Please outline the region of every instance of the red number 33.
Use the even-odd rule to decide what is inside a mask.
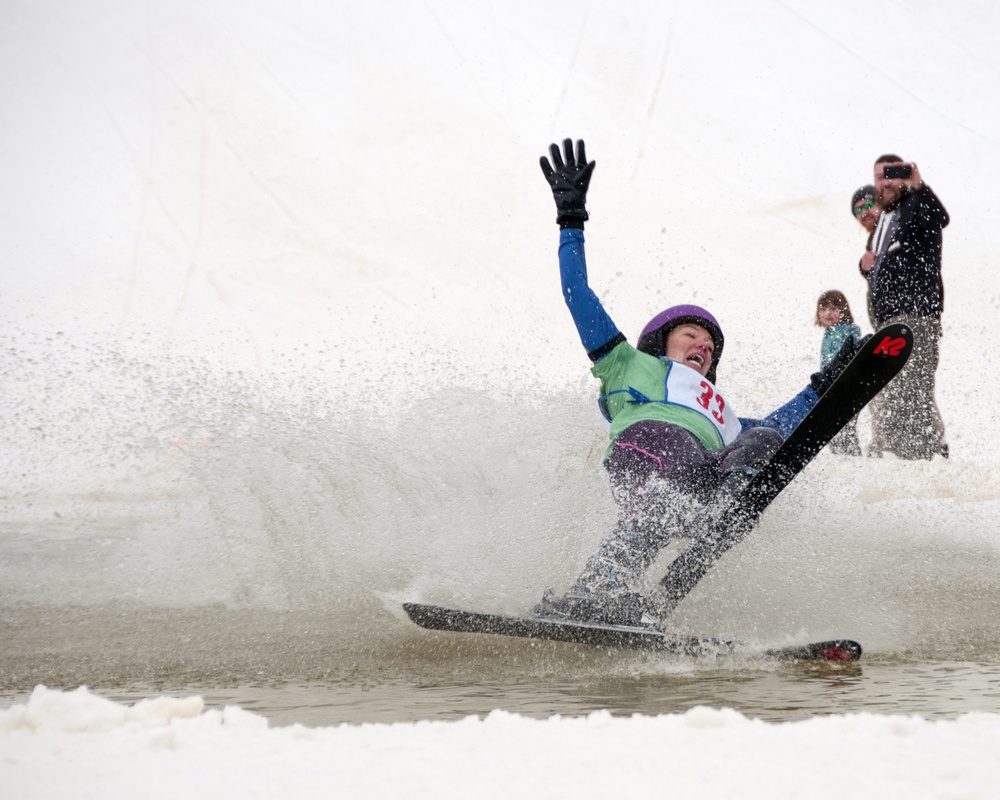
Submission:
[[[722,396],[717,394],[708,382],[702,381],[700,385],[705,390],[698,399],[698,402],[704,409],[709,410],[712,416],[720,425],[724,425],[724,418],[723,413],[726,404]],[[710,408],[713,404],[713,399],[715,408]]]

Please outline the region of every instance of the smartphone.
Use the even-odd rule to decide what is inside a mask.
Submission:
[[[912,177],[912,167],[909,165],[894,164],[896,165],[888,165],[884,167],[883,174],[885,179],[908,179]]]

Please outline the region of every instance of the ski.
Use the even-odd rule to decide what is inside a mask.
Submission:
[[[826,444],[898,374],[905,364],[913,347],[913,335],[908,326],[897,323],[882,328],[869,338],[813,408],[740,494],[720,516],[729,522],[724,530],[698,539],[674,560],[661,580],[656,599],[657,612],[666,617],[687,595],[724,553],[747,537],[765,509]]]
[[[412,621],[425,629],[463,633],[494,635],[580,644],[618,650],[646,650],[699,658],[734,656],[758,657],[775,660],[793,661],[797,660],[839,662],[857,661],[862,653],[861,644],[851,640],[834,640],[786,647],[766,648],[734,640],[661,631],[651,627],[610,626],[596,623],[531,617],[518,617],[467,611],[417,603],[404,603],[403,608]]]

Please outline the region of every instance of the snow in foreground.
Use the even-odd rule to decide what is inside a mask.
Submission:
[[[26,703],[0,712],[0,796],[12,798],[146,798],[202,796],[217,798],[406,797],[410,798],[571,797],[625,797],[652,790],[660,796],[768,798],[801,797],[813,793],[859,797],[931,797],[996,798],[1000,793],[994,755],[1000,751],[1000,713],[973,713],[948,721],[929,721],[915,716],[841,715],[777,724],[750,719],[732,710],[697,707],[683,714],[618,719],[603,711],[581,718],[530,719],[497,710],[484,719],[309,728],[298,725],[271,729],[264,718],[236,707],[207,711],[200,697],[146,699],[130,707],[100,697],[83,688],[66,693],[38,686]]]

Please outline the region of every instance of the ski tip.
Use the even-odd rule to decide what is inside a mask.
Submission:
[[[859,660],[862,654],[862,646],[858,642],[850,640],[836,640],[812,644],[809,649],[813,652],[812,659],[833,662],[851,662]]]
[[[446,610],[418,603],[406,602],[401,605],[410,620],[419,626],[431,629],[435,627],[435,623],[441,616],[441,612]]]
[[[853,662],[859,660],[863,652],[860,643],[852,640],[831,640],[798,646],[777,649],[768,651],[766,655],[781,660],[796,661]]]

